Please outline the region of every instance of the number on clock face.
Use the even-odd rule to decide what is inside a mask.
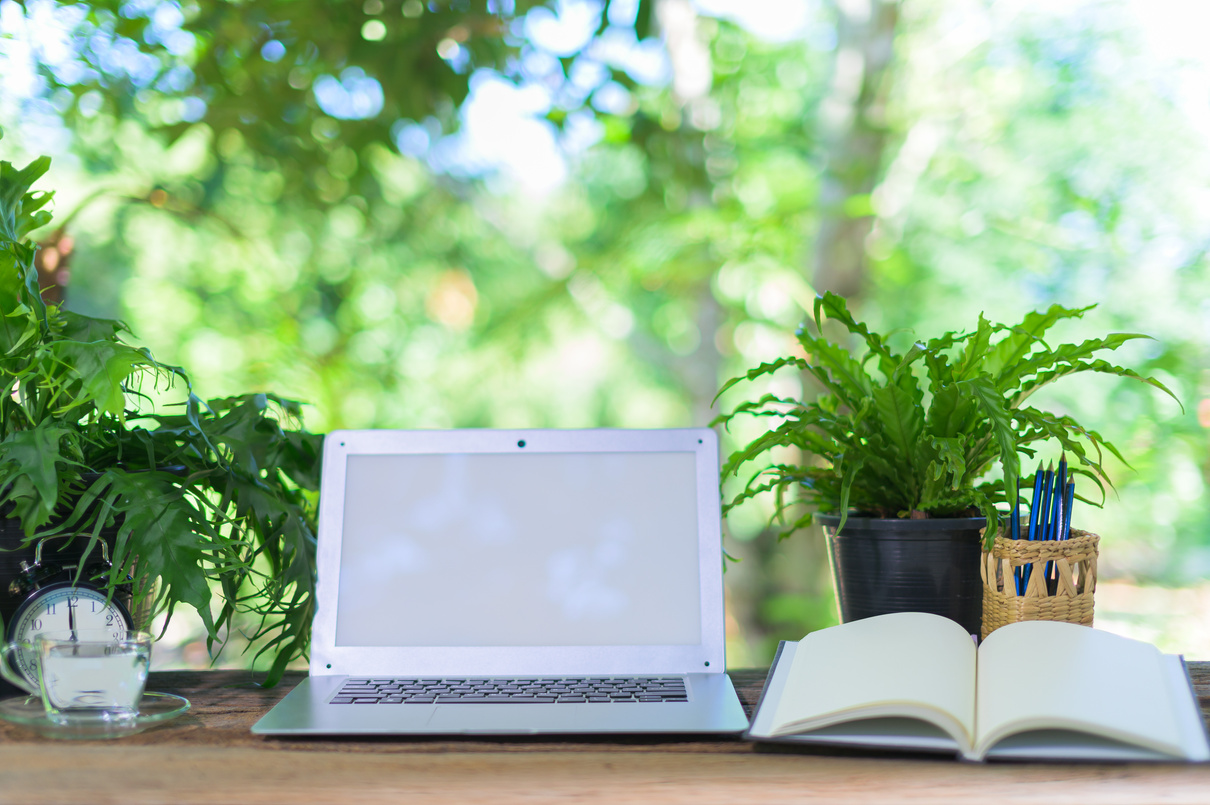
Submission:
[[[124,607],[116,600],[106,601],[106,593],[95,588],[74,586],[69,583],[57,583],[39,590],[25,600],[16,612],[7,638],[14,641],[32,642],[36,635],[43,632],[75,630],[107,630],[116,635],[132,628],[132,620]],[[38,684],[36,662],[32,652],[20,649],[12,653],[14,668],[34,685]]]

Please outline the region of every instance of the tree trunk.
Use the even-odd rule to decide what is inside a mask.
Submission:
[[[837,43],[832,79],[816,123],[823,146],[823,173],[819,203],[819,223],[807,271],[816,292],[831,291],[846,297],[853,308],[864,290],[868,272],[866,241],[874,222],[869,198],[881,177],[883,157],[889,138],[883,109],[892,78],[893,42],[899,15],[899,0],[835,0]],[[779,543],[774,529],[767,529],[751,541],[736,546],[733,552],[743,559],[727,579],[734,609],[754,662],[768,661],[778,639],[799,639],[805,632],[835,623],[834,591],[822,531],[816,526]],[[803,376],[805,394],[817,387],[813,377]]]
[[[874,223],[869,198],[881,175],[882,159],[889,138],[885,120],[885,103],[892,76],[893,43],[899,14],[899,0],[836,0],[837,46],[830,91],[821,106],[819,128],[827,151],[820,197],[820,222],[811,258],[810,274],[816,292],[830,291],[849,298],[860,297],[867,277],[866,240]]]

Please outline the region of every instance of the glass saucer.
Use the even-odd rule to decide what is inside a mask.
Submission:
[[[0,701],[0,720],[16,724],[31,730],[43,737],[61,739],[104,739],[122,737],[135,734],[171,720],[187,712],[191,708],[188,700],[177,695],[151,692],[145,692],[139,704],[139,712],[136,717],[117,721],[95,720],[75,720],[65,724],[51,721],[46,715],[41,696],[18,697]]]

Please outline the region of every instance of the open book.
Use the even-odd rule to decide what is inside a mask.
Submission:
[[[965,759],[1210,760],[1206,729],[1181,657],[1161,654],[1154,646],[1078,625],[1041,621],[1020,622],[997,629],[977,650],[970,635],[954,621],[935,615],[914,612],[883,615],[813,632],[797,643],[784,642],[778,652],[748,738],[959,753]]]

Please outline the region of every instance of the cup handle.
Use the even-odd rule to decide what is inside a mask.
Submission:
[[[0,676],[16,686],[34,695],[40,695],[40,691],[31,685],[29,681],[11,668],[9,661],[9,655],[19,649],[30,651],[35,650],[34,646],[28,643],[13,641],[0,646]]]

